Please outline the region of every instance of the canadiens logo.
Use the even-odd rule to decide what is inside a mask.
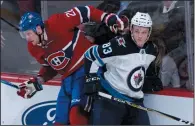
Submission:
[[[64,68],[68,63],[70,60],[70,58],[65,57],[65,53],[63,51],[59,51],[54,53],[53,53],[48,56],[47,60],[51,67],[52,67],[56,70],[60,70]]]
[[[27,17],[30,19],[34,18],[33,17],[33,15],[31,14]]]
[[[137,67],[131,71],[127,79],[127,81],[128,85],[131,90],[136,91],[136,92],[141,90],[144,82],[145,68],[142,66],[138,67]]]

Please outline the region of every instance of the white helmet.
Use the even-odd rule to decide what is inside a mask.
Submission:
[[[131,25],[133,25],[145,27],[152,27],[152,20],[149,14],[147,13],[145,13],[137,12],[133,17],[131,20]]]

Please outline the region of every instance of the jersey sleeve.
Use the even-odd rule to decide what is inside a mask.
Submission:
[[[106,43],[101,45],[97,45],[93,46],[86,51],[85,56],[85,70],[86,74],[91,73],[96,73],[98,70],[98,68],[104,66],[105,64],[113,62],[116,58],[114,57],[121,55],[123,55],[125,52],[126,44],[125,46],[125,41],[123,37],[116,37],[110,40],[110,41]]]
[[[83,23],[87,22],[92,21],[99,23],[103,20],[106,14],[106,13],[102,12],[104,11],[99,10],[92,6],[77,6],[63,13],[57,14],[52,15],[50,19],[49,20],[53,22],[57,25],[61,24],[60,25],[60,28],[65,28],[67,30],[72,30],[76,27]]]
[[[49,80],[50,80],[57,75],[57,71],[56,71],[50,66],[49,66],[43,58],[43,54],[44,55],[41,48],[37,47],[38,46],[33,46],[32,43],[29,42],[28,45],[28,50],[32,57],[34,57],[41,65],[41,67],[39,71],[38,76],[42,76],[45,82]]]
[[[52,79],[58,74],[57,71],[55,71],[52,67],[48,66],[42,66],[39,71],[38,76],[41,76],[44,80],[46,82]]]

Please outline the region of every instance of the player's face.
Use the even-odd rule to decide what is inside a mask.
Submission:
[[[149,32],[149,28],[137,26],[134,25],[131,30],[131,32],[135,41],[136,41],[136,44],[140,47],[141,47],[145,44],[147,37],[148,39]]]
[[[32,42],[33,45],[36,45],[40,43],[39,40],[39,36],[32,30],[28,30],[24,32],[25,37],[28,42]]]

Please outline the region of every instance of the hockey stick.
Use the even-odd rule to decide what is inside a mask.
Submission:
[[[1,80],[1,84],[2,83],[11,87],[18,89],[18,86],[14,84],[13,84],[10,82],[3,80]]]
[[[14,25],[5,19],[1,17],[1,21],[2,20],[12,27],[16,30],[19,31],[19,28]]]
[[[117,98],[110,95],[102,92],[98,92],[98,95],[104,98],[108,99],[122,103],[126,104],[139,109],[149,112],[154,112],[161,115],[177,121],[182,122],[186,124],[194,125],[192,122],[184,120],[180,118],[167,114],[153,109],[144,107],[128,101]]]

